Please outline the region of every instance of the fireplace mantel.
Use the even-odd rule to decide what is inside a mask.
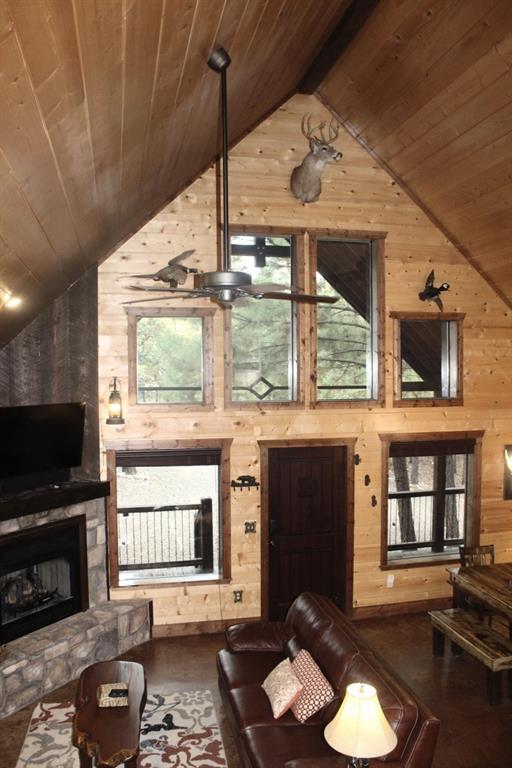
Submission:
[[[22,492],[5,494],[0,496],[0,522],[11,519],[41,512],[108,496],[109,492],[109,483],[105,481],[75,481],[64,483],[49,487],[39,488]]]

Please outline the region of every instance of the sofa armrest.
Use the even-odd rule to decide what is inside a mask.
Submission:
[[[283,652],[286,644],[287,638],[285,626],[283,622],[250,622],[232,625],[226,631],[226,637],[228,648],[234,652],[246,651],[279,652]]]

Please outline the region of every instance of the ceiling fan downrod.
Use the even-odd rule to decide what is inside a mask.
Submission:
[[[249,274],[231,271],[230,254],[229,203],[228,174],[228,124],[227,101],[227,68],[232,61],[224,48],[220,47],[212,52],[207,62],[209,67],[221,75],[221,106],[222,128],[222,178],[223,200],[223,240],[221,272],[215,272],[203,273],[201,280],[202,287],[207,290],[212,289],[217,295],[219,302],[229,306],[237,296],[236,289],[251,285],[251,278]]]

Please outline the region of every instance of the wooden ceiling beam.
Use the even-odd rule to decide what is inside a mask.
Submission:
[[[349,0],[345,12],[315,59],[298,88],[299,92],[310,95],[316,91],[330,70],[334,66],[357,35],[366,21],[381,0]]]

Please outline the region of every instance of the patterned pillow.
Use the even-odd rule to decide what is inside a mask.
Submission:
[[[303,692],[292,707],[292,711],[296,718],[302,723],[318,711],[325,705],[333,700],[335,694],[330,684],[308,651],[302,649],[292,662],[292,668],[299,681],[304,687]]]
[[[302,693],[303,688],[292,669],[292,664],[287,657],[267,676],[262,685],[270,701],[274,718],[279,718],[291,707]]]

